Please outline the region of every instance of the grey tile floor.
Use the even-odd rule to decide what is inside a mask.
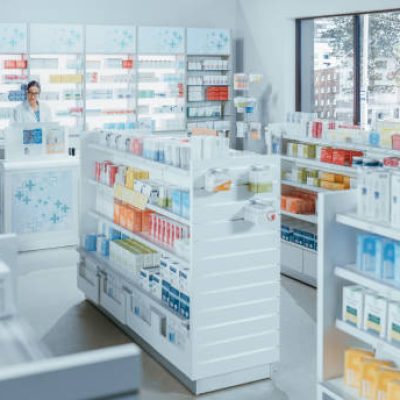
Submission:
[[[20,314],[30,323],[40,340],[55,355],[62,355],[130,342],[130,339],[102,314],[86,301],[76,286],[76,268],[68,267],[34,272],[19,278],[18,290]],[[241,386],[200,396],[201,400],[313,400],[316,395],[316,290],[282,276],[281,287],[281,361],[274,365],[272,379]],[[143,352],[143,382],[140,396],[140,400],[183,400],[195,398],[171,375],[148,355]]]

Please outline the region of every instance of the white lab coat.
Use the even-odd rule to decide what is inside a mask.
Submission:
[[[35,123],[37,122],[35,114],[33,110],[29,104],[27,100],[22,103],[14,108],[12,122],[17,123]],[[50,109],[45,103],[39,102],[40,118],[40,122],[52,122],[52,114]]]

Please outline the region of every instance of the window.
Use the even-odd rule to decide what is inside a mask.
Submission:
[[[363,29],[362,33],[361,50],[361,122],[365,124],[372,124],[374,118],[384,119],[385,118],[391,119],[397,117],[397,111],[399,106],[400,92],[400,11],[392,12],[371,14],[362,16]]]
[[[319,117],[325,117],[328,112],[339,121],[367,125],[371,124],[377,119],[398,118],[400,109],[400,10],[386,11],[363,14],[302,19],[297,21],[297,60],[299,64],[297,70],[297,80],[296,107],[297,111],[317,112]],[[331,93],[331,110],[327,110],[328,104],[317,109],[313,98],[319,93]],[[321,85],[321,81],[327,81],[329,86],[324,89]]]

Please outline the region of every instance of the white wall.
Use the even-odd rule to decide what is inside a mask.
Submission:
[[[295,100],[295,26],[294,19],[301,17],[318,16],[342,13],[358,12],[392,8],[400,8],[400,0],[332,0],[328,1],[316,0],[238,0],[237,21],[237,35],[244,37],[244,67],[246,71],[261,71],[265,74],[266,79],[261,90],[261,110],[263,122],[278,122],[283,120],[286,111],[294,110]]]
[[[0,0],[0,22],[8,22],[83,23],[111,23],[122,24],[127,23],[139,25],[202,27],[210,27],[233,28],[235,23],[235,0],[62,0]]]

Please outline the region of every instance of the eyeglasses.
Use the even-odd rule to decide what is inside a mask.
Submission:
[[[40,92],[34,92],[28,91],[28,93],[27,91],[28,95],[35,96],[39,96],[40,94]]]

